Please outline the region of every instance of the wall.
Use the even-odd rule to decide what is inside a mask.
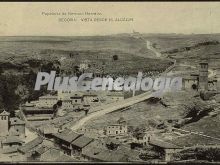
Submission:
[[[9,131],[8,133],[9,129],[9,120],[8,122],[9,118],[8,116],[0,116],[0,134],[1,136],[5,136],[8,135]]]

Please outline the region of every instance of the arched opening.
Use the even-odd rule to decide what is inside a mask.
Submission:
[[[192,87],[193,90],[196,90],[197,89],[197,85],[195,84],[193,84]]]

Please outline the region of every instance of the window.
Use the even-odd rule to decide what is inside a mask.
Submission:
[[[116,131],[116,134],[118,134],[118,131]]]

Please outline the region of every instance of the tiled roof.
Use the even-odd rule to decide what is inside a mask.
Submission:
[[[90,158],[96,159],[100,161],[108,161],[108,157],[110,156],[110,151],[107,150],[102,148],[94,147],[88,146],[90,147],[85,146],[87,147],[83,148],[82,153],[82,155],[86,156]]]
[[[150,139],[149,144],[160,147],[166,149],[179,149],[183,147],[177,146],[175,145],[170,143],[158,140],[151,140]]]
[[[95,140],[89,144],[82,149],[82,155],[95,159],[101,161],[114,162],[118,162],[127,161],[128,157],[135,157],[140,154],[138,153],[137,155],[136,151],[134,156],[130,156],[135,153],[129,148],[126,148],[126,149],[122,147],[119,149],[115,151],[108,150],[105,145],[106,144],[102,144],[102,142],[98,140]],[[128,154],[130,153],[131,155]]]
[[[48,147],[44,145],[43,145],[41,146],[40,146],[34,150],[36,152],[40,154],[42,154],[48,150],[49,150],[49,147]]]
[[[85,136],[83,136],[85,135],[81,136],[72,142],[71,144],[80,148],[82,148],[89,144],[89,143],[93,141],[93,139]]]
[[[23,141],[19,138],[16,136],[9,136],[5,139],[6,140],[1,143],[5,144],[16,143],[24,143],[24,141]]]
[[[46,108],[32,107],[24,107],[24,111],[53,111],[53,109],[51,108]]]
[[[112,151],[99,147],[92,147],[91,149],[91,146],[89,147],[86,146],[83,150],[82,153],[83,155],[100,161],[113,162],[119,162],[126,161],[128,156],[123,153],[115,152],[117,151]]]
[[[55,137],[70,143],[74,140],[80,136],[82,135],[80,134],[78,134],[74,132],[70,131],[64,131],[60,133],[53,134],[54,136]]]
[[[54,134],[58,132],[58,128],[56,128],[52,125],[46,124],[47,125],[43,125],[39,128],[41,132],[42,131],[44,134]]]
[[[6,154],[13,153],[17,152],[17,147],[13,146],[14,147],[8,147],[10,148],[3,149],[1,153]]]
[[[43,142],[43,138],[39,137],[38,137],[33,140],[29,142],[23,146],[22,146],[17,149],[23,153],[26,153],[30,151],[36,147]]]
[[[25,123],[25,122],[16,117],[12,118],[10,118],[10,125],[24,125]]]

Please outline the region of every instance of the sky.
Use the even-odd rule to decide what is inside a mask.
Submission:
[[[123,33],[130,33],[134,30],[143,33],[179,33],[190,34],[192,33],[199,34],[220,33],[220,2],[48,2],[2,2],[0,6],[0,36],[74,36],[105,35]],[[133,21],[117,22],[118,21],[110,22],[82,22],[81,18],[129,18],[133,18]],[[69,12],[76,13],[92,12],[101,13],[99,16],[89,16],[85,15],[77,16],[46,16],[41,12],[50,13],[50,12],[57,13]],[[68,22],[59,22],[58,18],[76,18],[77,21],[66,23]]]

